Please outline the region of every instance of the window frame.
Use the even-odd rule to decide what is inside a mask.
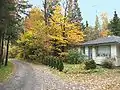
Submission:
[[[96,57],[111,57],[111,45],[98,45],[100,46],[96,46]],[[99,55],[98,53],[99,47],[100,47],[103,46],[109,47],[110,50],[109,55],[105,55],[103,52],[103,55]]]

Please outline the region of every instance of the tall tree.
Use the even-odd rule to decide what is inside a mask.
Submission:
[[[108,37],[106,36],[110,35],[110,30],[108,28],[108,18],[107,13],[102,13],[101,16],[102,22],[102,26],[100,34],[102,37]]]
[[[46,3],[48,4],[47,7],[47,12],[49,18],[54,12],[55,8],[56,5],[60,5],[60,1],[62,0],[50,0]]]
[[[100,37],[99,32],[99,30],[95,30],[93,27],[89,26],[88,20],[87,22],[86,20],[86,25],[84,31],[83,30],[85,37],[85,41],[95,40],[96,39]]]
[[[45,0],[44,3],[44,14],[45,24],[47,25],[48,24],[48,20],[47,9],[47,0]]]
[[[5,18],[6,22],[6,27],[5,36],[5,40],[7,41],[7,45],[6,49],[7,47],[6,51],[7,49],[6,54],[5,66],[7,66],[8,58],[8,54],[10,40],[11,42],[15,37],[19,35],[18,32],[19,34],[19,30],[21,30],[20,25],[19,21],[20,22],[22,19],[23,21],[22,14],[28,15],[27,11],[26,13],[27,8],[29,8],[32,6],[28,4],[28,1],[24,0],[15,1],[13,0],[9,0],[9,2],[8,0],[6,4],[5,2],[5,9],[6,13],[7,13]]]
[[[100,30],[100,25],[98,16],[96,14],[95,26],[95,30]]]
[[[78,0],[68,0],[68,17],[72,23],[73,22],[81,23],[82,19],[81,12],[78,4]]]
[[[114,16],[112,20],[110,21],[109,26],[108,26],[111,31],[113,35],[120,36],[120,18],[118,16],[116,11],[114,11]]]
[[[62,50],[63,45],[65,47],[67,44],[72,45],[76,45],[74,44],[79,43],[83,41],[84,40],[84,36],[79,27],[80,26],[77,26],[73,23],[69,22],[69,20],[64,18],[67,18],[65,17],[64,16],[61,12],[62,9],[61,6],[56,6],[56,8],[53,15],[51,20],[49,21],[51,22],[50,27],[51,25],[50,30],[50,34],[53,47],[53,52],[55,55],[64,51],[65,50]],[[58,49],[58,53],[56,52]],[[64,36],[63,34],[64,31]]]
[[[101,14],[102,24],[102,29],[107,30],[108,28],[108,18],[107,13],[103,13]]]
[[[85,26],[86,28],[89,27],[88,21],[86,21],[86,25]]]
[[[48,25],[49,21],[49,19],[52,15],[55,9],[55,6],[60,4],[60,2],[59,4],[60,0],[44,0],[44,5],[43,3],[44,7],[44,12],[45,24]]]

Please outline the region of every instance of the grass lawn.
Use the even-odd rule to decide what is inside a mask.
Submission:
[[[61,77],[64,80],[68,82],[76,82],[87,86],[90,87],[91,90],[94,90],[92,89],[97,90],[119,90],[120,88],[120,68],[113,69],[109,69],[103,68],[99,66],[97,66],[97,68],[93,70],[84,70],[84,64],[76,65],[64,64],[64,68],[63,72],[60,72],[56,70],[51,69],[52,73],[56,75]]]
[[[14,68],[12,63],[10,62],[8,62],[8,66],[4,67],[6,66],[1,66],[0,71],[0,83],[5,81],[9,79],[9,78],[12,74],[13,72],[13,68]]]

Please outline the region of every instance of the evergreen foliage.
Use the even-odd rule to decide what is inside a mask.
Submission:
[[[116,11],[114,11],[114,16],[112,20],[110,21],[109,26],[110,31],[111,29],[112,34],[116,36],[120,36],[120,18],[118,16]]]
[[[90,69],[95,69],[96,68],[96,64],[94,60],[87,60],[85,63],[85,69],[89,70]]]

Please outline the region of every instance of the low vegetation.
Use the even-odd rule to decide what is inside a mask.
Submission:
[[[62,79],[68,82],[72,82],[71,83],[73,82],[82,84],[89,87],[89,88],[97,90],[99,89],[100,90],[118,90],[120,88],[119,84],[120,80],[119,75],[120,77],[120,69],[118,68],[114,69],[110,69],[104,68],[101,66],[97,66],[96,69],[92,69],[86,70],[85,68],[85,64],[81,63],[83,64],[64,64],[64,68],[63,72],[58,72],[57,70],[53,69],[51,69],[51,72],[56,75],[60,77]]]
[[[94,60],[89,60],[85,61],[85,69],[89,70],[90,69],[95,69],[97,66]]]
[[[63,71],[64,67],[62,59],[61,59],[57,57],[51,56],[48,56],[44,57],[44,58],[42,62],[42,64],[47,65],[52,68],[56,69],[60,71]]]
[[[0,68],[0,82],[3,82],[9,79],[9,78],[12,74],[13,72],[13,68],[14,68],[12,63],[10,62],[8,62],[8,66],[4,66],[6,67],[2,66]]]
[[[86,56],[82,54],[83,53],[76,51],[78,50],[69,50],[68,52],[67,59],[67,63],[72,64],[79,64],[85,61],[86,60]]]
[[[114,66],[112,61],[114,60],[108,59],[107,61],[106,59],[103,63],[102,61],[102,67],[105,68],[112,69],[113,67]]]

